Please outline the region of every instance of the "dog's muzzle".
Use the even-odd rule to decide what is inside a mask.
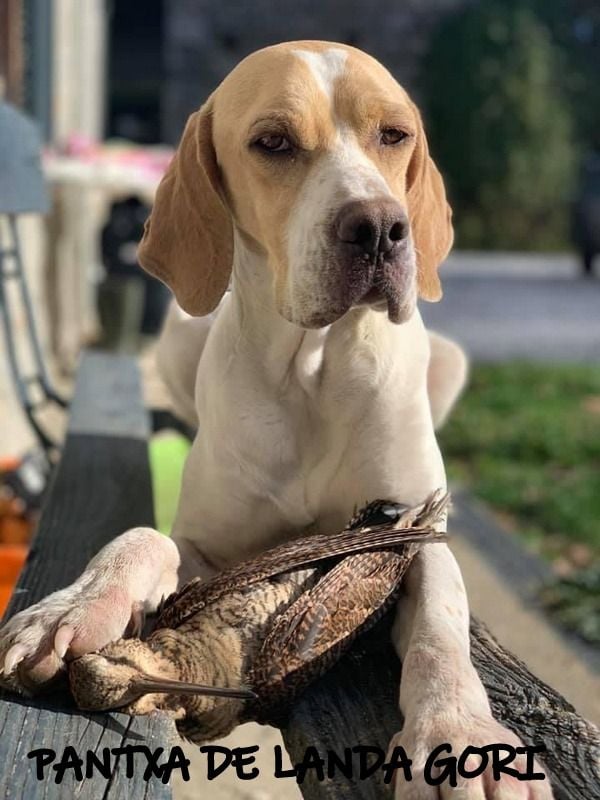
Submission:
[[[352,202],[342,207],[333,222],[333,239],[341,269],[340,280],[345,303],[348,307],[367,304],[379,307],[387,307],[390,321],[401,322],[406,318],[406,307],[414,280],[414,257],[410,243],[410,226],[406,212],[396,200],[389,198]]]

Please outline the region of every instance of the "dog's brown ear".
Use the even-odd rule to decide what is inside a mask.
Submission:
[[[409,165],[407,176],[407,201],[413,239],[416,252],[418,275],[418,287],[420,296],[426,300],[437,301],[442,297],[442,290],[438,274],[438,267],[448,254],[453,242],[452,211],[447,201],[443,181],[437,168],[430,156],[421,117],[415,107],[418,121],[418,128],[416,146]]]
[[[212,137],[212,102],[210,98],[203,107],[189,118],[177,151],[158,188],[152,212],[146,223],[144,234],[138,250],[138,259],[143,268],[160,279],[172,289],[180,306],[191,315],[200,316],[207,314],[216,307],[227,288],[231,273],[233,250],[232,219],[221,194],[219,172]]]

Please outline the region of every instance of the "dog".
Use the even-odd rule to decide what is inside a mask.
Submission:
[[[171,287],[177,302],[169,314],[157,357],[180,417],[199,428],[186,464],[172,539],[142,527],[118,536],[95,557],[77,582],[16,615],[0,630],[0,659],[5,673],[24,688],[53,676],[64,662],[139,628],[142,616],[176,588],[178,580],[195,575],[204,577],[295,535],[340,530],[358,506],[379,497],[415,504],[447,483],[435,434],[465,382],[466,358],[455,344],[425,330],[416,300],[438,301],[442,293],[437,269],[453,244],[451,213],[440,174],[430,156],[421,117],[414,103],[385,68],[362,51],[340,44],[304,41],[271,46],[245,58],[188,121],[176,154],[159,187],[139,251],[141,265]],[[413,760],[413,782],[396,781],[396,798],[551,799],[548,780],[524,783],[504,774],[497,783],[489,770],[457,787],[426,785],[422,769],[428,755],[439,743],[450,742],[455,752],[499,742],[520,746],[518,738],[493,719],[486,693],[469,657],[469,609],[460,571],[446,544],[423,547],[408,570],[392,637],[403,665],[399,702],[406,724],[394,739]]]

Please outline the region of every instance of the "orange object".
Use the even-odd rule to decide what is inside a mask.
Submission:
[[[13,456],[4,456],[0,458],[0,472],[8,472],[15,471],[19,467],[21,463],[21,459]]]
[[[0,584],[0,614],[3,615],[7,608],[12,595],[13,587],[8,585]]]
[[[4,613],[10,599],[20,573],[23,567],[27,557],[28,549],[26,546],[18,544],[4,544],[0,546],[0,614]]]
[[[14,516],[8,516],[0,519],[0,543],[8,545],[22,545],[26,544],[30,541],[33,525],[30,521],[22,517]]]

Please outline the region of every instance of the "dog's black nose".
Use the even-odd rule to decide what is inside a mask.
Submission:
[[[379,200],[355,201],[343,207],[339,213],[334,224],[334,228],[338,239],[345,244],[373,258],[388,255],[407,238],[409,231],[409,222],[405,212],[398,202],[392,199],[384,198]]]

